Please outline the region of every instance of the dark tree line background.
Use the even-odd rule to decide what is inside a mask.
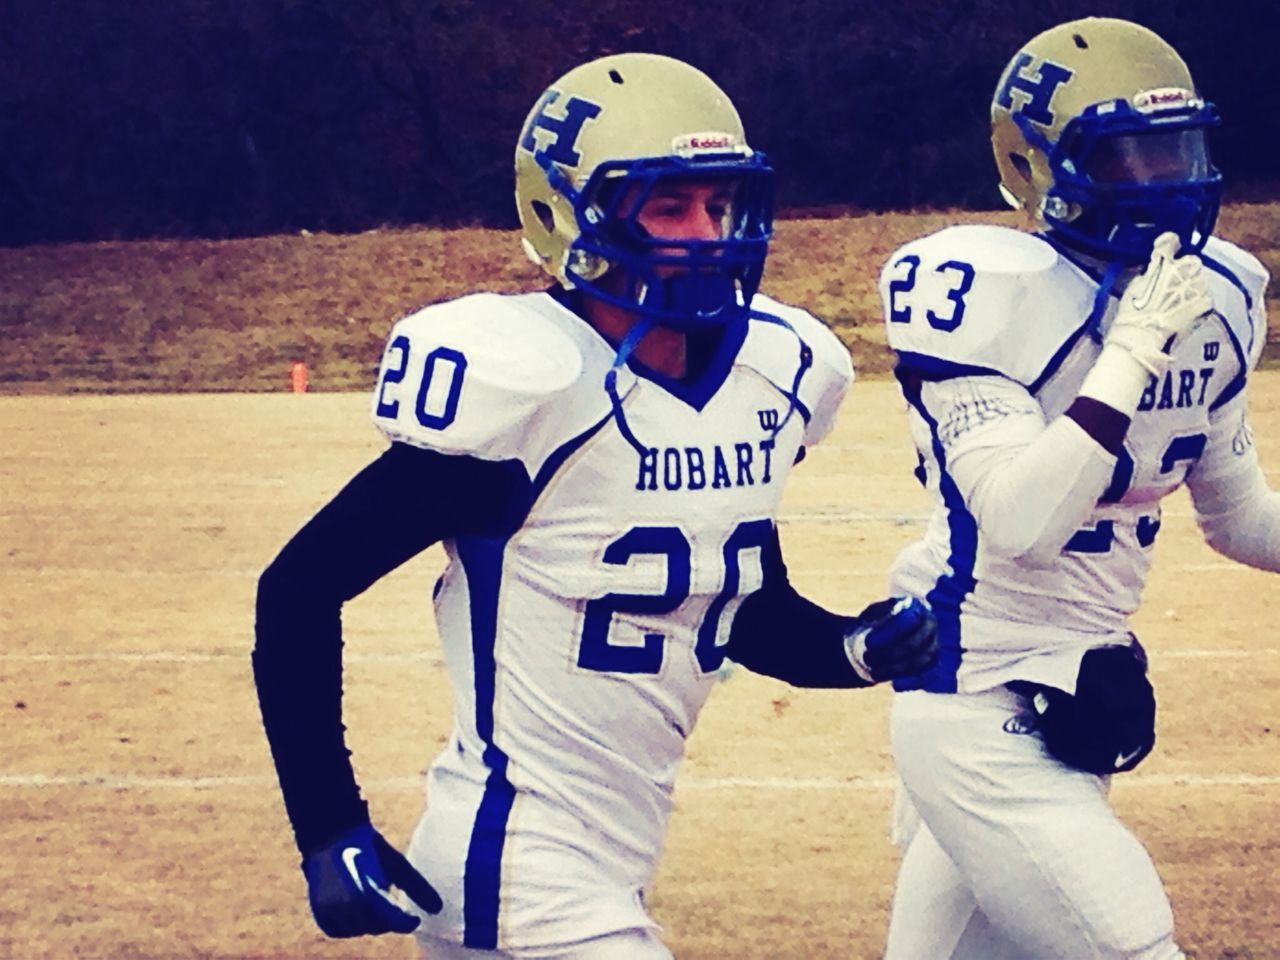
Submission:
[[[870,3],[835,0],[729,0],[699,3],[617,0],[507,3],[481,0],[0,0],[0,244],[153,236],[237,236],[301,229],[351,231],[389,223],[512,225],[511,158],[520,123],[545,84],[585,58],[626,50],[661,52],[684,59],[709,72],[737,101],[753,143],[769,152],[780,172],[782,205],[790,208],[837,204],[869,209],[999,205],[987,139],[987,105],[999,71],[1024,40],[1056,22],[1090,14],[1127,17],[1157,30],[1180,50],[1226,121],[1215,137],[1215,153],[1236,197],[1271,196],[1280,174],[1280,0],[1040,0],[904,0]]]

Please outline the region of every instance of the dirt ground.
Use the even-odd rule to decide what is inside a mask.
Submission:
[[[326,941],[314,928],[254,701],[249,661],[256,575],[293,530],[381,447],[360,394],[192,394],[177,396],[17,396],[1,398],[0,619],[0,957],[13,958],[411,957],[409,940]],[[650,902],[680,960],[734,958],[872,958],[880,952],[897,856],[886,836],[892,785],[886,735],[887,692],[801,692],[739,671],[718,687],[691,739],[669,843]],[[1173,899],[1182,944],[1192,958],[1280,958],[1280,729],[1280,642],[1276,635],[1277,580],[1217,558],[1198,538],[1185,497],[1169,504],[1146,603],[1135,624],[1150,651],[1162,706],[1157,753],[1113,788],[1116,806],[1151,849]],[[785,501],[783,531],[798,586],[834,607],[855,608],[883,591],[883,572],[897,549],[920,531],[924,498],[914,483],[900,402],[890,381],[855,385],[836,434],[797,470]],[[420,773],[444,740],[450,707],[427,597],[442,554],[431,550],[348,605],[348,736],[376,820],[394,841],[404,841],[421,807]],[[1273,487],[1280,487],[1280,372],[1263,372],[1251,389],[1257,441]]]
[[[302,234],[222,241],[184,240],[85,243],[0,250],[0,394],[249,391],[283,390],[293,361],[306,362],[314,389],[369,391],[392,320],[422,305],[481,289],[505,292],[542,288],[547,278],[522,255],[517,232],[475,228],[452,230],[414,228],[373,230],[355,235]],[[885,345],[877,279],[881,267],[895,249],[912,238],[956,223],[995,222],[1014,227],[1021,221],[1016,213],[950,211],[931,213],[893,213],[787,219],[779,222],[761,289],[787,302],[801,304],[830,324],[858,358],[863,371],[887,371],[893,358]],[[1254,253],[1273,275],[1280,275],[1280,202],[1224,206],[1217,233]],[[1280,324],[1272,322],[1264,365],[1280,363]],[[1280,316],[1280,285],[1272,284],[1268,300],[1271,317]]]

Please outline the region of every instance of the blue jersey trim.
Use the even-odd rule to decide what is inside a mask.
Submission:
[[[1209,411],[1214,412],[1238,394],[1245,386],[1247,370],[1247,362],[1246,355],[1239,340],[1227,319],[1219,314],[1222,326],[1226,332],[1239,361],[1239,370],[1237,374],[1210,404]]]
[[[1101,342],[1100,330],[1101,322],[1111,298],[1119,298],[1122,291],[1116,289],[1116,282],[1121,271],[1121,263],[1113,263],[1104,269],[1094,265],[1056,238],[1046,233],[1038,233],[1033,235],[1045,242],[1065,260],[1074,266],[1098,285],[1090,313],[1081,326],[1068,337],[1055,353],[1046,367],[1028,386],[1029,393],[1036,394],[1058,371],[1082,335],[1089,333],[1096,341]]]
[[[568,458],[580,448],[614,418],[612,410],[585,431],[567,441],[551,453],[543,463],[533,481],[529,499],[530,504],[536,503],[541,494]]]
[[[490,771],[472,830],[464,871],[464,946],[474,949],[497,949],[498,927],[501,892],[502,859],[508,821],[516,793],[507,776],[508,756],[494,744],[494,704],[496,684],[496,657],[497,613],[505,539],[470,537],[457,539],[458,555],[466,574],[469,594],[477,734],[484,744],[483,759]]]
[[[959,363],[920,353],[908,351],[896,351],[897,359],[895,374],[901,380],[904,375],[909,374],[914,375],[925,381],[938,382],[956,378],[976,376],[999,376],[1008,379],[1004,373],[993,368]]]
[[[1236,290],[1241,294],[1245,304],[1245,316],[1249,326],[1249,341],[1246,356],[1252,353],[1257,333],[1252,314],[1253,300],[1245,285],[1232,270],[1218,260],[1201,253],[1200,257],[1205,266],[1227,279]],[[1224,318],[1224,324],[1230,328],[1230,324]]]
[[[1226,278],[1241,294],[1245,301],[1247,311],[1251,313],[1253,304],[1252,297],[1246,287],[1234,272],[1220,261],[1202,252],[1199,255],[1204,265]]]
[[[977,587],[974,575],[978,541],[977,524],[946,468],[946,455],[939,438],[937,421],[929,414],[923,402],[919,383],[908,383],[900,379],[904,396],[929,427],[932,440],[932,451],[938,464],[940,489],[947,514],[950,548],[948,564],[952,572],[940,577],[925,598],[938,621],[939,656],[936,664],[924,673],[894,681],[895,691],[924,690],[936,693],[956,693],[957,676],[963,653],[960,617],[960,609],[964,600]]]
[[[1028,391],[1033,394],[1037,394],[1044,384],[1056,374],[1072,351],[1081,337],[1093,327],[1095,322],[1092,314],[1082,325],[1067,338],[1054,354],[1045,368],[1027,387]]]
[[[725,329],[705,370],[697,377],[689,381],[667,377],[636,361],[633,354],[627,361],[628,367],[637,375],[654,383],[678,399],[700,412],[727,380],[747,335],[749,322],[745,316],[740,322],[733,323]]]
[[[1105,269],[1095,265],[1057,238],[1045,232],[1039,232],[1032,235],[1047,244],[1062,257],[1088,276],[1096,283],[1101,283],[1105,275]]]
[[[775,383],[774,385],[788,400],[791,408],[798,412],[807,427],[813,417],[811,412],[799,397],[800,384],[805,374],[812,365],[814,354],[812,348],[787,320],[776,315],[753,309],[750,314],[752,320],[782,327],[792,333],[796,338],[800,346],[800,360],[793,383],[789,390]],[[775,431],[775,435],[782,429],[780,424]],[[791,416],[789,409],[787,417]]]

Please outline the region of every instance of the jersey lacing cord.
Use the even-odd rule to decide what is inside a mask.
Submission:
[[[656,325],[653,318],[641,318],[627,333],[619,344],[613,363],[605,378],[605,388],[611,402],[612,414],[622,435],[642,457],[648,455],[650,449],[640,443],[630,428],[626,420],[621,398],[617,389],[617,375],[619,370],[626,362],[641,340]]]
[[[653,318],[642,318],[628,332],[618,346],[612,366],[605,376],[605,388],[611,402],[612,414],[622,435],[643,458],[651,450],[640,442],[627,423],[622,401],[617,389],[617,377],[619,369],[623,367],[642,339],[657,324]],[[775,386],[788,402],[786,413],[771,431],[771,436],[776,439],[793,415],[801,406],[799,391],[803,377],[813,366],[813,353],[809,346],[785,319],[753,311],[750,318],[782,326],[794,335],[800,348],[799,362],[790,390]]]
[[[1101,326],[1108,304],[1108,300],[1114,290],[1120,276],[1128,267],[1120,260],[1110,260],[1099,278],[1096,269],[1080,261],[1063,242],[1043,231],[1034,235],[1045,242],[1071,264],[1088,277],[1098,283],[1092,307],[1083,327],[1085,331],[1095,343],[1101,344],[1103,340]]]
[[[1103,335],[1101,329],[1102,319],[1106,311],[1110,296],[1120,275],[1126,267],[1119,259],[1109,263],[1099,283],[1092,309],[1086,322],[1085,327],[1091,339],[1098,344],[1103,343]]]

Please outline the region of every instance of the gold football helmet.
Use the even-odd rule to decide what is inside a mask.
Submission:
[[[1218,121],[1213,107],[1198,97],[1187,65],[1171,46],[1147,28],[1118,19],[1089,18],[1062,24],[1036,36],[1019,51],[1001,75],[992,104],[992,140],[1003,195],[1013,206],[1027,210],[1042,228],[1084,252],[1111,262],[1144,263],[1158,234],[1171,230],[1180,236],[1185,250],[1198,251],[1211,234],[1220,203],[1221,177],[1209,160],[1205,131]]]
[[[760,281],[772,225],[772,171],[763,155],[749,148],[738,113],[726,94],[702,72],[683,62],[659,55],[628,53],[601,58],[570,71],[546,89],[526,119],[515,153],[516,197],[526,254],[565,287],[577,288],[670,327],[689,330],[720,327],[744,317]],[[732,187],[732,197],[719,240],[681,240],[651,238],[634,217],[656,184],[664,178],[723,179]]]

